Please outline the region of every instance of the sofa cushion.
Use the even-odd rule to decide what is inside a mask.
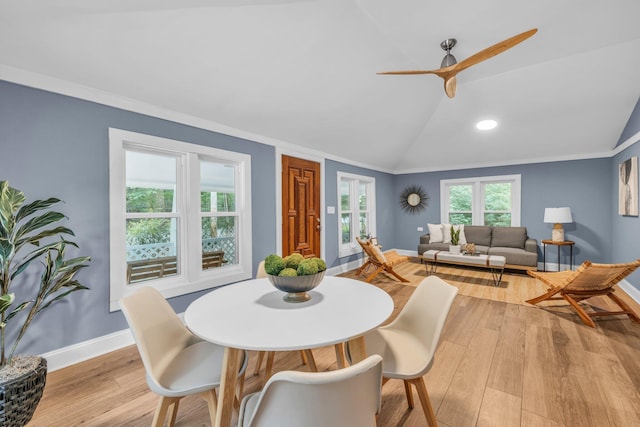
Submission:
[[[488,254],[490,247],[476,244],[476,252],[478,252],[481,254]]]
[[[491,244],[492,247],[503,247],[524,249],[527,238],[527,232],[525,227],[505,227],[495,226],[492,233]]]
[[[521,249],[516,248],[504,247],[492,247],[488,249],[488,255],[495,255],[504,256],[506,259],[506,263],[512,265],[516,265],[532,267],[536,267],[537,265],[538,257],[537,253],[528,252]]]
[[[442,224],[433,224],[427,223],[428,228],[430,237],[429,243],[441,243],[444,241],[444,237],[443,228]]]
[[[418,254],[421,255],[426,251],[429,250],[435,250],[448,251],[450,246],[449,244],[441,243],[430,243],[426,244],[420,244],[418,247]]]
[[[465,228],[465,232],[466,242],[484,246],[491,246],[491,226],[480,226],[466,225]]]

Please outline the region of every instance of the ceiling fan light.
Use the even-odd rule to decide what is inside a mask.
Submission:
[[[441,68],[444,68],[450,66],[455,65],[457,62],[456,58],[451,54],[449,53],[447,53],[444,57],[441,63]]]
[[[480,130],[490,130],[496,127],[498,123],[494,120],[489,119],[487,120],[483,120],[479,121],[476,125],[476,128]]]

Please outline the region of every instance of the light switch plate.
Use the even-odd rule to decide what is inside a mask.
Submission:
[[[424,231],[424,228],[422,227],[417,227],[417,231]]]
[[[327,206],[327,214],[335,214],[335,207],[333,206]]]

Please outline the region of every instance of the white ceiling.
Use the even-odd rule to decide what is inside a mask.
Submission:
[[[386,171],[412,172],[610,155],[640,95],[640,0],[548,0],[528,1],[502,0],[298,0],[0,0],[0,68],[0,79],[22,72],[62,81],[171,112],[262,136],[264,140],[301,146]],[[536,35],[510,50],[459,73],[456,98],[445,97],[441,78],[433,75],[381,76],[378,71],[438,68],[444,53],[438,45],[446,37],[459,39],[453,53],[459,61],[495,43],[534,27],[540,29]],[[495,130],[483,133],[473,128],[476,120],[494,117],[500,124]]]

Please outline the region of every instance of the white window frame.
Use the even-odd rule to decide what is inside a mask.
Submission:
[[[456,185],[472,185],[472,225],[484,225],[484,187],[486,184],[503,183],[511,183],[511,226],[520,226],[521,220],[521,174],[515,174],[513,175],[508,175],[440,180],[440,187],[441,209],[441,222],[448,223],[449,213],[449,187]]]
[[[343,257],[361,253],[362,249],[355,239],[359,232],[359,215],[360,211],[358,202],[359,188],[360,184],[365,184],[367,187],[368,212],[369,224],[369,232],[371,236],[376,236],[376,219],[375,178],[371,177],[342,172],[337,172],[338,220],[338,233],[339,257]],[[349,211],[353,213],[351,227],[352,233],[352,241],[348,243],[342,243],[342,224],[341,220],[342,216],[341,193],[341,184],[343,180],[348,180],[350,184],[350,197],[351,205]]]
[[[156,288],[167,298],[186,294],[252,278],[251,162],[250,155],[133,132],[109,128],[110,194],[110,312],[119,310],[119,300],[139,287],[148,286]],[[178,240],[180,267],[179,274],[132,284],[126,284],[126,150],[141,150],[145,152],[176,155],[179,159],[177,182],[178,188],[177,210],[185,220],[179,226],[180,231]],[[228,214],[236,215],[237,263],[213,269],[202,270],[201,257],[202,250],[200,192],[200,159],[226,162],[235,164],[236,210]]]

